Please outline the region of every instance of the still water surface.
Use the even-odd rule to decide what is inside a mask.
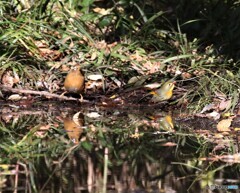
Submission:
[[[0,161],[1,171],[0,184],[1,192],[110,192],[123,193],[127,192],[142,193],[146,192],[157,193],[164,192],[168,193],[203,192],[219,191],[221,189],[226,189],[230,192],[239,192],[240,178],[239,158],[234,157],[234,161],[228,162],[221,157],[215,158],[225,153],[237,155],[239,145],[229,136],[223,138],[222,147],[217,148],[216,141],[209,136],[214,136],[210,131],[214,124],[211,120],[192,118],[184,116],[174,110],[166,110],[137,107],[129,107],[120,109],[92,106],[77,106],[73,104],[58,104],[50,103],[42,105],[38,104],[32,109],[20,108],[2,105],[0,117],[1,123],[1,154]]]

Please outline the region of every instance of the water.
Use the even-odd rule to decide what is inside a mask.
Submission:
[[[164,110],[138,106],[121,108],[87,105],[81,105],[72,103],[46,102],[37,103],[31,108],[19,108],[13,105],[1,104],[1,150],[0,163],[1,171],[0,186],[2,192],[112,192],[116,193],[135,192],[149,192],[156,193],[165,192],[169,193],[176,192],[208,192],[213,188],[215,192],[224,189],[233,192],[239,192],[240,182],[238,151],[238,144],[236,140],[236,134],[231,134],[215,139],[214,126],[215,122],[205,118],[198,118],[184,115],[173,109]]]

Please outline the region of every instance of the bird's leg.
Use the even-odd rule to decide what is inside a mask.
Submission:
[[[64,91],[60,96],[60,97],[64,96],[67,92],[68,91]]]
[[[79,93],[80,97],[79,101],[82,103],[84,99],[83,98],[82,94],[80,94]]]

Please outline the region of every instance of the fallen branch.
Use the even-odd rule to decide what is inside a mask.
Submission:
[[[3,85],[0,85],[0,89],[3,91],[7,92],[16,93],[28,94],[35,95],[45,96],[47,98],[56,98],[61,100],[74,101],[78,101],[79,99],[71,97],[68,97],[56,94],[50,93],[46,91],[38,91],[22,89],[8,87]]]

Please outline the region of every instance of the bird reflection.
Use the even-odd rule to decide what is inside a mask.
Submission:
[[[68,135],[69,139],[71,139],[72,142],[76,144],[79,143],[79,139],[83,131],[84,121],[84,115],[81,113],[79,112],[77,113],[71,117],[69,117],[69,116],[63,119],[64,123],[64,128],[66,131]]]
[[[149,116],[149,118],[153,120],[155,124],[154,123],[154,127],[155,127],[161,130],[173,132],[174,130],[174,123],[172,117],[173,116],[166,114],[168,115],[154,116]]]
[[[159,119],[160,127],[162,129],[166,131],[174,131],[174,126],[172,117],[169,115],[167,115]]]

